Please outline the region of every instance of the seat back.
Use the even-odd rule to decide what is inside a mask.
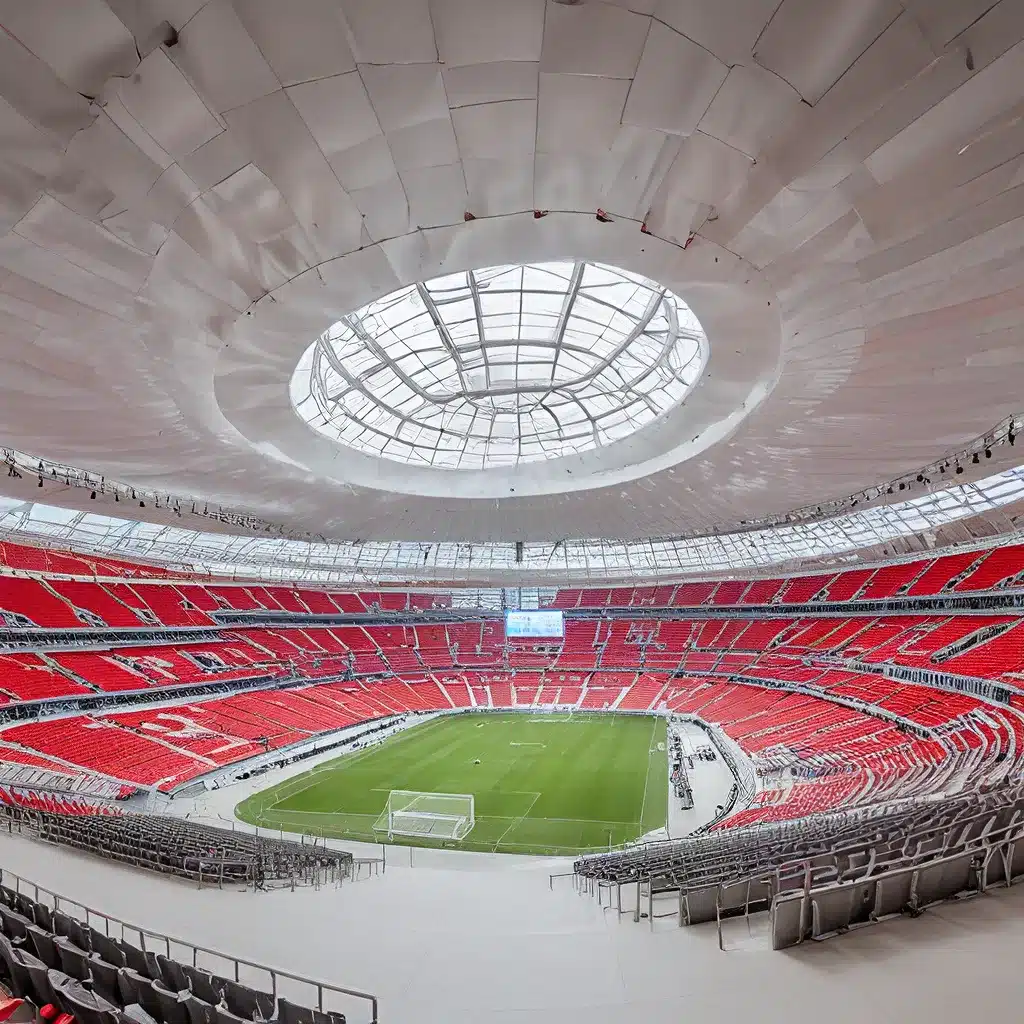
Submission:
[[[90,934],[92,950],[107,963],[116,967],[128,966],[124,950],[115,940],[93,928]]]
[[[5,933],[11,940],[24,942],[28,940],[28,926],[33,923],[19,913],[0,902],[0,925]]]
[[[28,925],[28,938],[36,956],[50,967],[55,968],[60,966],[53,936],[36,925]]]
[[[164,982],[169,989],[179,992],[190,990],[188,980],[179,963],[166,957],[161,954],[157,954],[156,959],[159,965]]]
[[[66,939],[58,937],[54,942],[60,962],[60,969],[70,977],[81,982],[89,981],[91,977],[88,961],[88,954]]]
[[[205,972],[187,964],[182,964],[182,970],[187,978],[192,992],[200,999],[212,1005],[218,1004],[222,996],[222,990],[218,990],[214,985],[213,977]]]
[[[93,990],[111,1003],[121,1003],[120,989],[118,980],[119,968],[95,956],[88,961],[92,982]]]
[[[228,1009],[238,1016],[248,1020],[254,1020],[258,1018],[268,1020],[274,1015],[275,1003],[274,997],[268,994],[231,980],[226,982],[224,994]]]

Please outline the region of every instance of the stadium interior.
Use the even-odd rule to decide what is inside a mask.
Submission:
[[[1024,0],[0,0],[0,646],[0,1021],[58,1024],[495,1024],[758,1019],[762,1024],[881,1021],[924,1024],[1014,1013],[1024,870],[1024,234]]]

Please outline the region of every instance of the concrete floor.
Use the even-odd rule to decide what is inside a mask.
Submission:
[[[261,963],[371,991],[381,998],[381,1021],[432,1024],[548,1022],[590,1024],[644,1020],[651,1023],[754,1020],[762,1024],[897,1022],[901,1024],[940,1024],[991,1015],[1014,1019],[1020,1000],[1019,945],[1024,936],[1024,888],[933,909],[917,920],[896,920],[821,943],[775,953],[755,937],[745,942],[732,923],[726,953],[719,950],[714,926],[680,929],[670,920],[636,924],[573,890],[570,880],[547,878],[560,862],[523,858],[473,858],[474,871],[464,856],[425,858],[412,867],[392,863],[383,876],[333,888],[262,893],[207,890],[17,837],[0,837],[1,866],[126,920]],[[351,1024],[366,1024],[365,1010],[351,1006]]]

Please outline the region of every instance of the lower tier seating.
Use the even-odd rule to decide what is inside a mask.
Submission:
[[[128,813],[114,814],[73,815],[19,805],[0,805],[0,812],[20,830],[32,832],[48,842],[74,847],[150,870],[195,879],[229,880],[262,885],[273,880],[289,881],[304,878],[311,868],[328,864],[343,867],[352,863],[352,854],[319,846],[315,849],[302,843],[200,824],[176,817]]]
[[[236,1024],[243,1021],[272,1020],[279,1024],[345,1024],[344,1013],[297,1006],[283,997],[198,968],[195,964],[147,951],[121,938],[117,940],[96,927],[23,892],[0,885],[0,977],[16,999],[27,1001],[37,1019],[96,1024]]]
[[[397,714],[479,707],[608,709],[640,712],[654,708],[697,717],[720,728],[743,751],[759,775],[755,794],[719,827],[782,820],[833,809],[907,797],[938,788],[946,792],[1003,779],[1020,761],[1024,747],[1024,713],[1013,707],[988,704],[976,698],[903,683],[867,671],[827,668],[777,656],[768,664],[747,667],[744,684],[713,675],[671,676],[662,673],[466,672],[421,673],[401,679],[339,681],[257,690],[132,710],[77,715],[10,725],[0,732],[0,758],[62,773],[78,771],[120,784],[171,791],[193,779],[266,752],[282,749],[361,722]],[[802,687],[800,694],[776,688],[777,680]]]

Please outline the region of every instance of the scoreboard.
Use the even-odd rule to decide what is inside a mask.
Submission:
[[[562,610],[539,610],[537,611],[505,611],[505,632],[507,637],[564,637],[564,622]]]

